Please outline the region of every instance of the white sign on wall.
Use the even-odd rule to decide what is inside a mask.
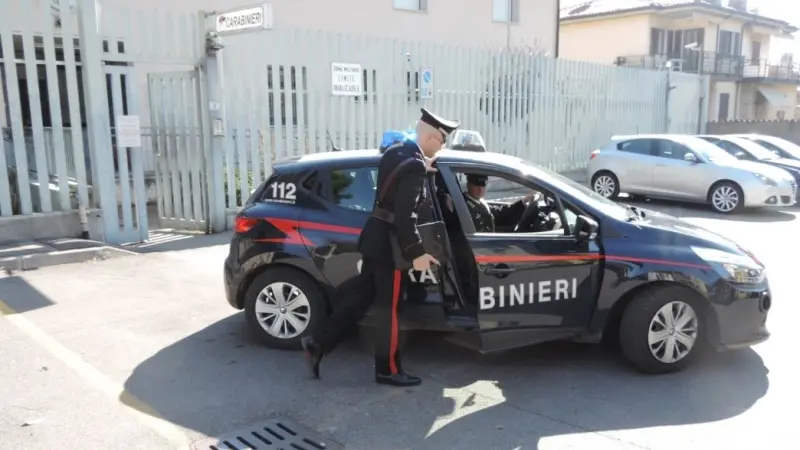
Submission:
[[[116,117],[116,135],[117,139],[116,143],[118,148],[126,148],[124,147],[136,148],[141,147],[141,133],[140,120],[139,116],[133,115],[121,115]]]
[[[332,62],[331,68],[332,96],[358,96],[363,94],[363,72],[360,64],[342,63]]]
[[[433,99],[433,68],[424,68],[419,72],[421,72],[420,79],[420,99]]]
[[[273,28],[273,14],[271,4],[265,4],[260,6],[254,7],[217,14],[215,18],[215,28],[217,33],[228,33],[249,30],[253,31]]]

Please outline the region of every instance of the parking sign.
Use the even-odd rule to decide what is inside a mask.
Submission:
[[[421,71],[420,94],[420,99],[433,99],[433,72],[432,68],[423,68]]]

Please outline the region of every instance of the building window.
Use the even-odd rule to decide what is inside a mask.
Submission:
[[[666,35],[665,29],[651,28],[650,49],[650,56],[659,56],[667,54]]]
[[[776,118],[779,120],[785,120],[786,115],[784,110],[778,110],[776,114]]]
[[[426,6],[426,0],[393,0],[393,5],[395,9],[407,10],[412,11],[424,11]]]
[[[741,34],[738,32],[726,31],[724,30],[719,32],[718,46],[717,51],[723,56],[729,56],[733,57],[741,55],[740,47],[741,45]]]
[[[752,43],[751,60],[756,62],[760,60],[761,47],[761,43],[757,41],[753,41]]]
[[[718,117],[718,121],[728,121],[729,117],[729,113],[730,93],[721,93],[719,96]]]
[[[517,0],[493,0],[492,11],[492,17],[495,22],[517,22]]]

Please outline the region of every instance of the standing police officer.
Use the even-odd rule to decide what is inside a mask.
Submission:
[[[390,146],[381,157],[378,171],[376,197],[372,215],[368,220],[359,237],[358,250],[362,255],[362,268],[358,277],[340,293],[340,298],[330,317],[302,341],[313,376],[319,377],[319,365],[323,356],[332,350],[349,328],[357,324],[363,318],[373,299],[380,314],[376,333],[378,337],[375,348],[375,379],[377,383],[398,386],[413,386],[421,384],[421,379],[403,372],[399,350],[398,306],[408,274],[395,267],[389,235],[395,233],[403,253],[403,259],[413,262],[413,269],[423,272],[439,262],[426,253],[416,226],[420,205],[428,200],[425,186],[426,172],[435,171],[431,166],[435,154],[443,147],[448,135],[458,127],[459,123],[440,118],[423,108],[421,118],[416,127],[416,142],[407,141]]]

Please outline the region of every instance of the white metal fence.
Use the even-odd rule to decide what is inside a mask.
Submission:
[[[591,151],[614,134],[658,132],[696,127],[699,122],[697,103],[703,78],[695,75],[671,78],[672,100],[667,104],[667,73],[555,59],[537,54],[526,48],[479,49],[296,29],[277,29],[224,38],[225,98],[228,126],[225,152],[226,184],[246,193],[243,174],[250,174],[254,186],[268,176],[272,158],[330,150],[329,139],[341,149],[377,148],[383,130],[412,126],[422,105],[443,116],[460,120],[463,128],[481,131],[490,150],[517,155],[535,163],[560,171],[583,168]],[[331,62],[359,64],[362,69],[363,95],[355,97],[331,96]],[[424,67],[433,69],[433,99],[421,99],[419,73]],[[246,197],[227,190],[227,207],[236,208]],[[673,120],[668,123],[667,108]]]
[[[268,177],[274,158],[324,151],[332,144],[349,149],[376,147],[384,130],[410,127],[423,106],[483,133],[490,150],[513,154],[556,170],[583,168],[589,153],[614,133],[692,131],[706,120],[699,99],[707,96],[707,80],[694,75],[674,74],[552,59],[527,48],[472,48],[286,28],[223,37],[222,57],[206,60],[202,31],[212,20],[204,14],[150,10],[77,0],[75,8],[63,6],[55,18],[47,2],[0,1],[0,125],[3,141],[0,163],[12,177],[0,176],[0,216],[75,209],[78,203],[103,209],[106,239],[115,243],[147,238],[143,173],[151,171],[158,184],[159,217],[172,223],[202,225],[220,203],[208,204],[209,198],[224,198],[223,209],[239,207],[252,186]],[[356,97],[331,96],[331,63],[360,64],[363,92]],[[119,115],[140,115],[143,127],[142,148],[117,148],[115,121]],[[223,62],[224,81],[209,76],[209,87],[217,81],[225,83],[225,98],[206,99],[205,66],[219,62]],[[226,121],[222,148],[212,153],[211,105],[220,100]],[[173,75],[191,79],[192,90],[178,96],[173,90],[154,96],[152,80],[160,86]],[[422,95],[420,72],[432,69],[432,99]]]

